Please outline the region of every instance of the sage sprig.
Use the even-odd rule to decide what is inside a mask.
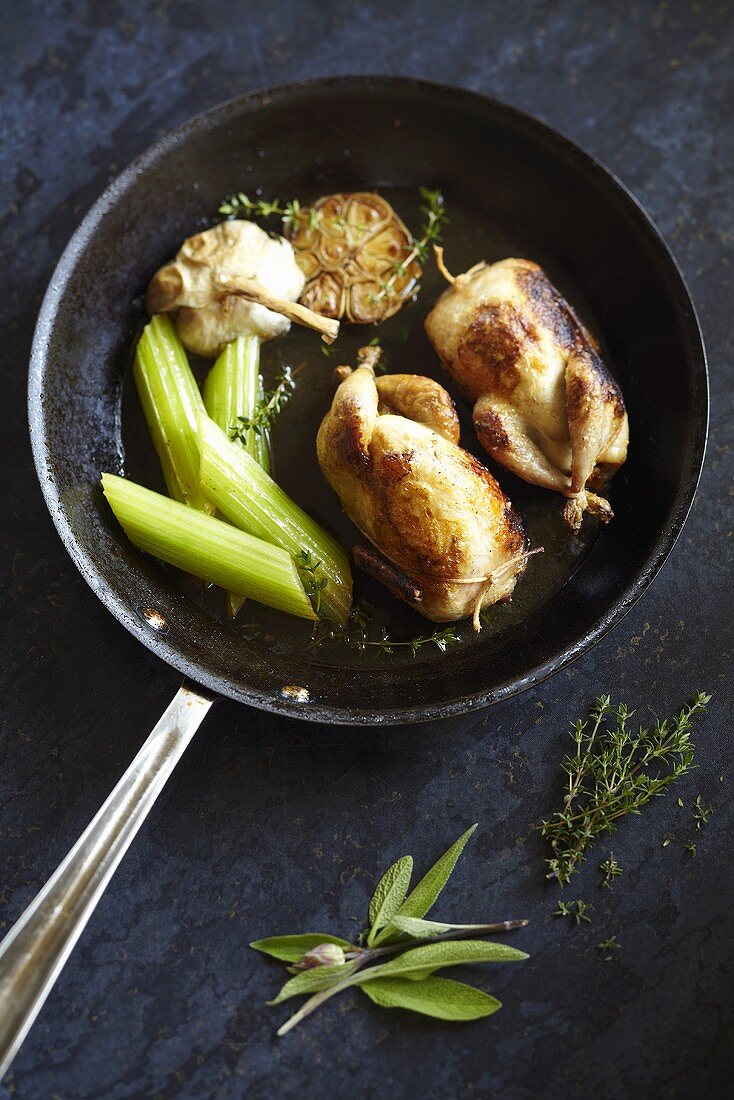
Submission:
[[[442,1020],[465,1021],[488,1017],[502,1006],[497,999],[483,991],[454,980],[435,976],[437,971],[458,965],[522,961],[528,955],[498,942],[465,938],[509,931],[526,925],[528,921],[518,920],[479,924],[454,924],[423,919],[444,888],[466,844],[477,825],[467,830],[437,861],[410,891],[413,868],[412,856],[402,856],[380,878],[368,907],[369,926],[354,944],[337,936],[315,933],[271,937],[253,942],[250,946],[287,964],[287,971],[292,975],[269,1004],[276,1005],[295,996],[308,996],[307,1000],[276,1032],[281,1037],[316,1010],[325,1001],[351,987],[360,988],[373,1003],[383,1008],[400,1008]]]

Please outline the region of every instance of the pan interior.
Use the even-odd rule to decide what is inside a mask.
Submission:
[[[675,266],[645,217],[606,173],[567,143],[518,113],[474,96],[406,81],[341,80],[289,88],[224,104],[169,135],[123,175],[92,212],[66,252],[44,305],[35,346],[31,391],[32,428],[42,482],[57,524],[82,572],[116,615],[152,649],[198,681],[241,700],[322,720],[397,721],[466,709],[520,689],[580,653],[630,605],[663,559],[686,515],[701,462],[706,419],[705,369],[695,319]],[[526,519],[532,543],[546,550],[532,560],[511,604],[489,611],[480,637],[463,624],[460,643],[442,654],[432,646],[379,659],[341,647],[313,648],[305,625],[248,605],[235,625],[224,620],[219,599],[130,547],[106,507],[96,484],[102,470],[120,471],[157,489],[161,478],[128,377],[132,347],[143,320],[140,296],[152,272],[174,252],[183,238],[215,216],[221,196],[234,191],[307,200],[329,191],[375,189],[386,195],[415,232],[420,227],[419,186],[441,188],[451,222],[444,233],[448,265],[459,272],[478,260],[518,255],[538,260],[603,342],[606,360],[622,385],[632,422],[630,460],[610,485],[616,519],[605,529],[588,522],[580,539],[565,536],[560,499],[493,470]],[[357,348],[378,331],[390,370],[430,374],[451,388],[423,332],[422,320],[441,289],[441,279],[429,264],[420,298],[378,329],[345,329],[334,356],[325,357],[314,334],[297,329],[262,350],[266,386],[284,366],[304,364],[295,395],[278,420],[274,440],[278,481],[306,508],[350,546],[356,535],[317,468],[314,433],[334,391],[333,365],[352,362]],[[374,622],[400,640],[432,632],[434,626],[391,598],[370,579],[357,575],[357,594],[376,608]],[[477,453],[467,408],[454,392],[463,417],[462,442]],[[281,689],[307,687],[307,704]]]

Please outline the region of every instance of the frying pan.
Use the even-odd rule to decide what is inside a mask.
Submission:
[[[705,356],[695,311],[676,263],[648,216],[612,174],[558,133],[517,110],[466,91],[409,80],[370,77],[333,79],[281,87],[236,98],[197,116],[150,147],[108,188],[78,228],[54,273],[40,313],[31,356],[29,399],[31,440],[41,487],[60,536],[83,577],[125,628],[198,687],[185,684],[89,828],[0,946],[0,1070],[7,1068],[111,875],[216,695],[320,723],[374,725],[445,718],[519,693],[576,659],[618,622],[649,585],[676,541],[693,500],[705,452],[709,400]],[[539,260],[605,342],[605,353],[622,384],[631,420],[631,457],[612,483],[613,523],[578,547],[572,564],[552,532],[559,501],[500,476],[515,502],[545,525],[546,565],[532,561],[511,612],[464,646],[419,655],[406,675],[406,660],[368,664],[351,653],[313,651],[284,638],[275,644],[226,623],[163,567],[128,544],[98,490],[101,471],[138,473],[122,426],[123,380],[141,317],[139,297],[152,273],[233,189],[309,198],[336,190],[394,189],[402,204],[421,184],[442,188],[453,225],[446,256],[456,271],[479,259],[519,253]],[[285,487],[335,528],[344,523],[324,496],[313,458],[313,430],[328,398],[329,370],[315,370],[307,388],[276,453]],[[408,305],[393,322],[403,369],[436,374],[436,361],[420,329],[425,309]],[[421,301],[439,289],[425,281]],[[400,211],[415,226],[415,212]]]

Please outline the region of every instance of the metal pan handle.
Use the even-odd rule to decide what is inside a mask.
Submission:
[[[121,779],[70,852],[0,944],[0,1079],[5,1074],[113,874],[173,770],[213,702],[183,685]]]

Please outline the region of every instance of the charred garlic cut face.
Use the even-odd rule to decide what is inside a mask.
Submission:
[[[407,263],[404,271],[398,267],[409,259],[413,243],[411,233],[389,204],[379,195],[366,192],[330,195],[321,198],[305,213],[308,217],[293,228],[291,239],[297,262],[306,279],[306,286],[301,298],[302,304],[327,317],[344,318],[356,324],[373,323],[394,315],[412,292],[422,271],[416,260]]]
[[[290,326],[289,318],[244,294],[249,290],[260,288],[275,299],[296,302],[304,287],[305,279],[289,242],[281,237],[273,237],[250,221],[225,221],[186,240],[174,260],[160,269],[149,284],[145,303],[149,313],[175,312],[178,331],[186,348],[193,353],[214,358],[226,344],[241,335],[254,334],[265,340],[286,332]]]

